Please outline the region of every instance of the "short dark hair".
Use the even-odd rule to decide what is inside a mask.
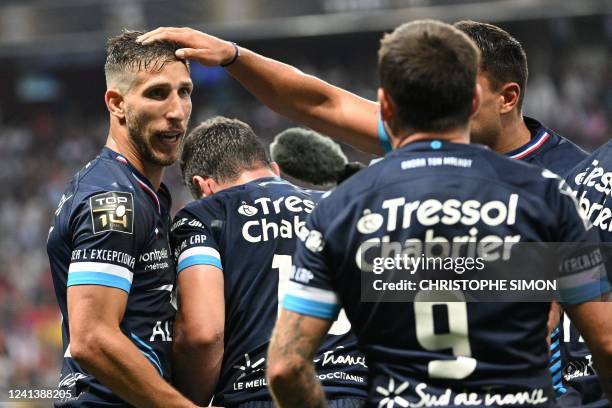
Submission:
[[[510,82],[516,82],[521,88],[518,104],[519,111],[521,110],[525,94],[528,77],[528,67],[526,54],[520,42],[513,37],[509,33],[494,25],[475,21],[461,21],[454,24],[454,26],[465,33],[474,41],[481,52],[481,61],[480,68],[488,77],[494,90],[499,90],[503,84]]]
[[[180,162],[181,171],[185,185],[189,187],[192,194],[196,199],[202,195],[197,186],[193,185],[192,180],[193,176],[210,177],[220,184],[236,180],[244,170],[254,170],[261,167],[270,167],[271,163],[266,149],[249,125],[239,120],[218,116],[201,123],[186,136]]]
[[[188,62],[180,59],[175,56],[175,51],[179,48],[178,44],[168,41],[156,41],[146,45],[141,44],[136,42],[137,37],[145,33],[141,31],[124,30],[121,34],[114,37],[109,38],[106,48],[106,60],[104,68],[107,84],[109,87],[115,77],[128,73],[133,73],[141,71],[146,71],[153,72],[160,71],[166,63],[178,61],[185,63],[188,68]]]
[[[416,131],[443,131],[467,125],[472,107],[472,102],[475,92],[479,53],[475,45],[465,34],[448,24],[432,20],[421,20],[403,24],[382,38],[378,55],[378,69],[382,88],[391,98],[396,105],[398,125]]]

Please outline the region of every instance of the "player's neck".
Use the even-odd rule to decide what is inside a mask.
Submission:
[[[258,169],[243,171],[239,177],[234,181],[223,184],[217,184],[219,191],[232,187],[245,184],[258,179],[269,177],[277,177],[277,175],[270,169],[266,167],[258,168]]]
[[[163,175],[164,167],[146,162],[142,159],[136,150],[135,147],[125,143],[118,143],[116,139],[109,134],[107,139],[106,146],[112,150],[120,154],[150,182],[156,191],[159,189]]]
[[[398,149],[412,143],[420,141],[437,140],[454,143],[461,143],[466,144],[470,143],[469,130],[467,129],[455,129],[445,132],[418,132],[406,135],[400,135],[395,141],[395,148]]]
[[[510,113],[507,117],[502,117],[502,127],[501,134],[495,146],[491,146],[496,152],[503,153],[507,153],[515,150],[527,144],[531,139],[531,133],[525,123],[521,114]]]

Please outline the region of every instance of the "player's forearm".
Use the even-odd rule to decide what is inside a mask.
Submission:
[[[191,400],[201,405],[207,405],[212,397],[219,378],[223,356],[224,348],[223,340],[222,336],[215,341],[209,341],[205,342],[197,341],[191,341],[179,327],[175,327],[175,331],[173,347],[173,382],[178,389]]]
[[[118,330],[106,329],[98,329],[80,340],[71,344],[71,350],[73,357],[79,364],[124,400],[137,407],[191,407],[195,406],[164,380],[149,361],[143,356],[129,339]]]
[[[227,68],[228,72],[256,97],[273,110],[280,114],[364,151],[376,154],[382,153],[377,136],[378,104],[360,97],[315,77],[304,73],[294,67],[241,48],[241,56],[236,62]]]
[[[286,363],[280,370],[268,367],[268,377],[269,387],[275,402],[279,408],[323,408],[328,406],[325,397],[321,384],[316,375],[312,362],[304,359],[297,364]]]

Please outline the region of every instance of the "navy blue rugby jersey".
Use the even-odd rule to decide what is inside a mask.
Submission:
[[[608,201],[612,190],[612,141],[599,148],[574,168],[567,177],[567,182],[574,191],[579,203],[599,233],[608,257],[608,272],[612,271],[611,255],[610,251],[612,243],[612,200]],[[610,403],[605,396],[593,367],[591,354],[576,328],[564,314],[560,335],[561,373],[566,391],[559,400],[559,404],[564,407],[581,407],[598,408],[609,407]]]
[[[510,160],[478,145],[443,143],[439,141],[413,143],[386,156],[385,159],[364,170],[322,200],[307,221],[308,239],[297,244],[296,262],[283,307],[307,315],[333,319],[342,304],[369,364],[369,406],[382,406],[393,401],[401,406],[556,406],[548,369],[546,322],[550,303],[440,303],[441,309],[428,302],[361,302],[361,271],[358,266],[362,249],[375,257],[382,249],[381,243],[403,248],[414,243],[442,239],[463,246],[466,238],[491,240],[492,238],[519,242],[582,242],[598,241],[594,230],[582,219],[572,196],[559,193],[563,181],[545,169]],[[573,302],[580,302],[591,298],[581,290],[581,284],[593,284],[599,287],[601,275],[606,274],[600,263],[596,267],[598,279],[584,282],[574,288],[567,287],[575,296]],[[479,215],[472,208],[488,209]]]
[[[214,405],[233,406],[249,401],[272,401],[266,386],[265,372],[267,347],[276,320],[279,300],[283,295],[290,271],[297,237],[304,226],[306,217],[314,208],[322,193],[297,187],[281,179],[272,177],[260,179],[224,190],[209,197],[190,203],[175,216],[171,237],[178,273],[192,265],[213,265],[223,270],[226,307],[225,328],[225,348],[220,377],[215,393]],[[333,325],[315,360],[315,366],[329,400],[346,397],[365,398],[367,370],[363,356],[357,352],[356,338],[350,333],[350,325],[345,316],[341,316]]]
[[[505,155],[516,160],[520,160],[546,168],[563,177],[567,177],[576,165],[587,158],[587,153],[575,144],[552,131],[533,118],[524,117],[524,120],[532,135],[532,139],[525,145]],[[567,360],[567,356],[579,354],[583,356],[591,355],[583,341],[579,341],[579,336],[575,327],[569,320],[567,316],[563,315],[558,329],[553,332],[551,347],[551,372],[556,392],[559,396],[569,389],[573,395],[581,395],[572,389],[576,372],[585,372],[582,366],[589,367],[584,358],[579,365],[575,359]],[[602,395],[597,377],[591,377],[592,385],[579,387],[582,393],[587,393],[584,397],[587,401],[599,400]],[[580,406],[574,397],[563,400],[573,400],[567,406],[575,407]]]
[[[120,289],[128,294],[127,306],[120,328],[166,381],[170,379],[170,358],[173,324],[176,310],[172,296],[175,279],[174,265],[169,245],[168,236],[171,219],[169,213],[171,202],[170,194],[164,185],[156,192],[148,180],[127,162],[124,157],[105,147],[99,156],[89,163],[72,178],[59,203],[49,235],[47,247],[56,295],[63,319],[62,325],[64,357],[59,388],[70,390],[73,399],[57,405],[66,407],[89,406],[126,406],[123,401],[79,366],[70,353],[70,324],[67,311],[67,287],[77,285],[98,285]]]

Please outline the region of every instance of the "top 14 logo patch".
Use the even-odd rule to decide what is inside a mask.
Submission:
[[[90,197],[90,204],[94,234],[110,231],[116,231],[131,234],[133,233],[133,220],[134,216],[133,197],[131,193],[123,192],[107,192]]]

